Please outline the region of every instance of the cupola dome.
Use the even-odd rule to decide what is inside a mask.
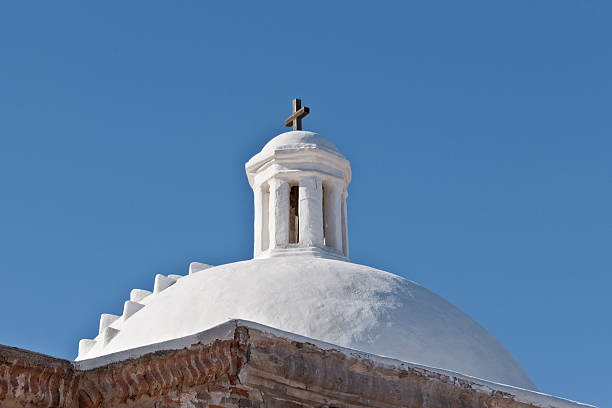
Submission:
[[[350,164],[331,142],[316,133],[304,131],[290,131],[277,136],[265,145],[261,152],[248,161],[245,166],[249,182],[254,192],[255,213],[254,242],[254,254],[255,258],[299,254],[306,252],[320,256],[348,259],[347,211],[346,206],[347,189],[351,177]]]
[[[306,148],[316,148],[339,154],[337,149],[332,142],[316,133],[308,131],[289,131],[279,135],[270,140],[262,149],[262,153],[273,152],[277,150]]]
[[[348,261],[347,189],[352,177],[349,162],[332,143],[318,134],[298,129],[276,136],[245,164],[247,176],[254,193],[254,259],[214,267],[192,262],[188,276],[157,275],[152,292],[138,289],[132,291],[121,316],[102,314],[98,336],[81,341],[77,360],[84,360],[198,333],[233,319],[247,320],[335,345],[431,367],[440,368],[513,386],[535,390],[535,386],[523,369],[501,343],[462,311],[422,286],[397,275]],[[411,271],[401,271],[404,276],[409,276]]]

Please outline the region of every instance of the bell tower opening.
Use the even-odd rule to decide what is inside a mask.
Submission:
[[[289,244],[295,244],[299,243],[299,186],[294,186],[290,187],[289,202]]]

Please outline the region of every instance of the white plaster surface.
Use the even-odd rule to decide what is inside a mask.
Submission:
[[[130,293],[130,300],[132,301],[139,302],[143,299],[151,294],[151,292],[146,290],[138,289],[133,289]]]
[[[98,342],[95,344],[99,344],[105,346],[119,333],[119,330],[115,328],[111,327],[106,327],[108,328],[105,328],[101,335],[101,342]]]
[[[327,251],[334,251],[346,258],[348,253],[348,237],[341,231],[346,224],[346,209],[343,202],[351,177],[350,164],[331,142],[318,134],[306,131],[292,131],[278,135],[266,144],[261,151],[251,158],[245,165],[248,180],[254,192],[254,258],[261,258],[277,256],[286,249],[298,246],[302,248],[317,248]],[[289,187],[299,186],[298,212],[299,216],[299,243],[289,242]],[[323,195],[325,186],[329,187],[329,192],[325,192],[325,206]],[[264,237],[269,237],[269,245],[264,242]],[[328,240],[324,239],[326,231],[329,235]],[[264,192],[269,190],[269,196]]]
[[[79,355],[84,355],[88,353],[95,344],[95,340],[87,339],[81,339],[79,342],[78,351],[79,349]]]
[[[261,211],[269,211],[269,216],[270,222],[269,226],[270,248],[282,247],[286,247],[288,243],[289,233],[289,227],[288,223],[289,215],[289,196],[290,188],[288,184],[285,180],[277,179],[270,179],[269,184],[270,192],[269,209],[261,209]]]
[[[166,289],[172,285],[176,282],[176,279],[159,274],[157,274],[155,278],[154,288],[153,292],[156,294]]]
[[[289,131],[279,135],[270,140],[262,149],[261,153],[271,153],[277,150],[290,149],[321,148],[339,154],[338,150],[332,142],[318,134],[308,131]]]
[[[103,313],[100,317],[99,326],[99,334],[100,334],[109,326],[120,317],[116,315]]]
[[[320,179],[311,176],[302,178],[299,183],[299,238],[301,246],[323,246],[324,244],[322,193],[322,183]]]
[[[326,238],[326,245],[331,248],[335,249],[338,253],[343,253],[342,217],[342,200],[343,186],[337,182],[329,182],[324,187],[324,226]]]
[[[123,319],[126,320],[131,316],[144,307],[144,305],[140,303],[133,301],[129,300],[131,301],[126,301],[124,304],[124,308],[122,316]]]
[[[211,265],[198,262],[191,262],[189,266],[189,274],[191,274],[199,272],[210,268],[214,266]]]
[[[191,335],[208,329],[232,319],[243,319],[340,346],[431,367],[436,367],[496,382],[533,390],[535,386],[521,367],[500,343],[468,316],[446,301],[418,284],[387,272],[349,262],[308,256],[290,256],[245,261],[208,268],[206,272],[185,276],[161,292],[147,296],[141,302],[146,306],[126,320],[118,319],[111,324],[113,336],[97,342],[88,353],[77,357],[82,360]]]

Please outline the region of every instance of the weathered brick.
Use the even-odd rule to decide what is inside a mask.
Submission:
[[[480,392],[473,382],[421,368],[407,366],[403,369],[384,366],[366,359],[348,356],[335,350],[323,350],[309,343],[292,342],[252,328],[238,327],[232,340],[216,340],[211,344],[196,344],[187,349],[162,351],[85,371],[77,370],[70,362],[22,350],[0,346],[0,407],[5,408],[27,407],[104,408],[186,407],[247,408],[357,407],[390,408],[404,406],[423,408],[461,407],[466,408],[527,408],[507,392]]]

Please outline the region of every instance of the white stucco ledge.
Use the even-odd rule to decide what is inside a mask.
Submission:
[[[189,275],[208,269],[214,267],[211,265],[198,262],[191,262],[189,265]]]
[[[161,351],[187,349],[194,345],[201,344],[210,344],[217,340],[228,340],[233,339],[237,328],[255,329],[267,335],[271,335],[291,342],[308,343],[322,350],[333,350],[341,353],[350,359],[369,362],[380,367],[400,370],[415,369],[421,371],[439,374],[447,377],[449,382],[459,385],[468,381],[471,389],[477,392],[489,395],[502,393],[515,401],[540,408],[597,408],[594,406],[538,392],[485,380],[438,368],[407,362],[363,352],[320,341],[273,328],[254,322],[243,320],[233,319],[207,330],[191,335],[167,341],[161,342],[84,360],[76,361],[72,363],[76,369],[85,371]]]

